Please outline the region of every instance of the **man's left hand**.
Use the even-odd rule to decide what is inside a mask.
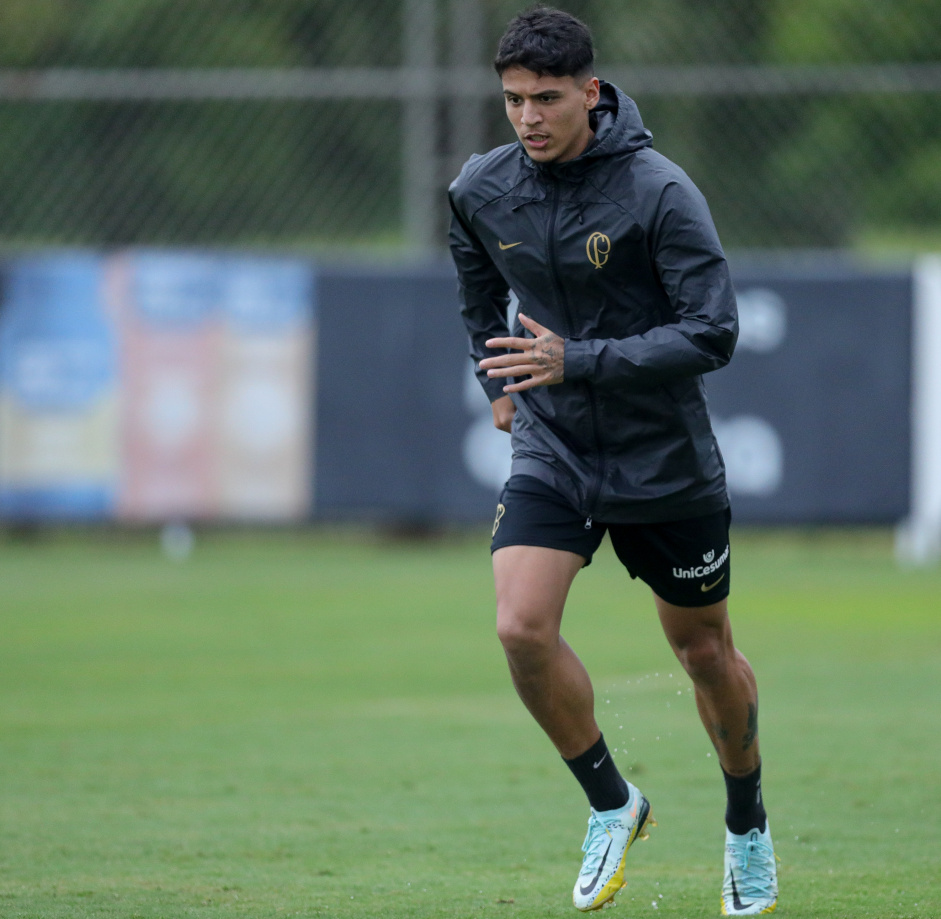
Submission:
[[[486,347],[494,349],[510,349],[515,352],[485,359],[480,362],[480,368],[487,371],[490,378],[529,376],[524,380],[504,386],[503,391],[507,393],[516,392],[539,386],[563,383],[564,361],[564,339],[520,312],[519,319],[523,326],[534,334],[536,338],[496,338],[486,341]]]

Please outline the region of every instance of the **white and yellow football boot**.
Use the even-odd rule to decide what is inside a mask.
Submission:
[[[646,828],[657,825],[651,815],[649,802],[637,788],[628,783],[629,799],[622,808],[606,811],[592,811],[588,823],[588,831],[582,847],[585,856],[573,893],[574,906],[581,911],[593,911],[613,903],[614,896],[625,886],[624,870],[627,851],[637,838],[646,839],[649,835]]]
[[[765,832],[754,829],[740,836],[726,829],[725,870],[721,901],[722,916],[744,916],[768,914],[776,909],[778,894],[776,858],[774,852],[769,827],[766,822]]]

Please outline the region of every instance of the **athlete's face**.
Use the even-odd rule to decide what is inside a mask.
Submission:
[[[582,78],[542,76],[521,67],[511,67],[503,73],[502,78],[507,115],[530,158],[540,163],[563,162],[575,158],[587,147],[593,136],[588,113],[597,105],[599,98],[599,81],[593,77]]]

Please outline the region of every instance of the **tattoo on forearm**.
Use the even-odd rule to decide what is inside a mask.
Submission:
[[[743,736],[743,751],[747,751],[754,743],[758,734],[758,712],[757,703],[748,703],[748,713],[746,733]]]

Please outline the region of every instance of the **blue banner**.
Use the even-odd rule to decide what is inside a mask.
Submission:
[[[65,254],[16,259],[3,266],[3,296],[0,314],[0,515],[16,519],[99,519],[112,515],[117,477],[118,371],[114,330],[104,306],[102,259],[91,255]]]

